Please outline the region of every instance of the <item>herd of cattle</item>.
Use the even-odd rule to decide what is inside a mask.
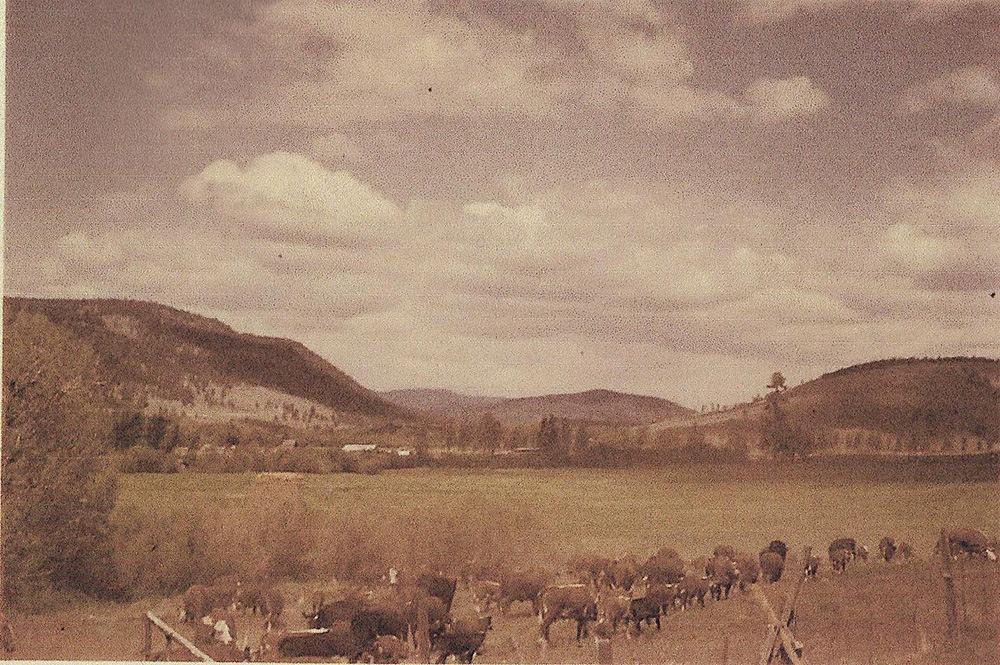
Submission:
[[[622,628],[626,634],[640,634],[643,626],[660,628],[662,615],[728,599],[735,588],[744,591],[752,584],[778,582],[789,564],[808,577],[815,577],[822,561],[813,554],[804,561],[795,561],[784,542],[774,539],[756,555],[725,545],[716,546],[711,555],[685,562],[674,548],[663,547],[642,563],[633,556],[611,559],[598,556],[579,556],[571,559],[561,576],[540,570],[492,570],[469,563],[461,576],[426,572],[409,579],[393,570],[385,583],[369,589],[356,588],[331,596],[317,591],[303,615],[309,630],[286,631],[280,622],[285,603],[278,589],[249,586],[230,579],[209,587],[194,584],[184,595],[183,618],[211,629],[216,640],[235,645],[235,626],[230,612],[260,613],[267,629],[258,650],[245,649],[245,658],[347,657],[350,662],[402,662],[419,643],[436,662],[444,663],[449,656],[470,664],[492,628],[492,613],[507,614],[516,603],[529,604],[540,625],[541,639],[548,641],[552,624],[564,620],[575,622],[577,641],[592,631],[599,637],[610,638]],[[974,529],[959,528],[944,531],[934,554],[996,559],[997,542]],[[843,574],[851,563],[868,561],[871,551],[851,537],[832,540],[827,552],[833,575]],[[910,544],[885,536],[878,545],[878,557],[887,562],[905,562],[915,556]],[[461,578],[473,598],[474,614],[454,616],[451,608]]]

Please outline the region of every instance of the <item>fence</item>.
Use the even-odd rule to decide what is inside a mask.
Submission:
[[[147,612],[143,617],[144,635],[144,648],[143,653],[144,659],[148,661],[152,658],[152,636],[154,628],[158,629],[165,637],[164,659],[168,659],[172,645],[175,641],[188,651],[191,655],[205,662],[214,662],[214,660],[151,612]]]

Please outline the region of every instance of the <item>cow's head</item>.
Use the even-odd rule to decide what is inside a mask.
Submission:
[[[994,562],[997,561],[997,556],[992,548],[987,548],[985,551],[986,556],[989,560]]]

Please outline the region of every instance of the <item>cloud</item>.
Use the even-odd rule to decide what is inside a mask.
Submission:
[[[888,228],[883,236],[884,250],[891,259],[907,269],[919,272],[928,272],[938,270],[946,266],[961,249],[955,242],[948,239],[930,235],[922,229],[905,224],[899,223]]]
[[[120,261],[123,257],[123,249],[117,242],[96,240],[84,233],[75,232],[60,237],[56,242],[56,248],[60,257],[84,267],[106,268]]]
[[[244,169],[231,160],[218,160],[208,165],[197,175],[187,178],[181,186],[181,194],[192,203],[206,205],[228,217],[240,220],[249,219],[262,231],[299,237],[326,239],[353,240],[385,236],[390,220],[398,211],[395,205],[347,171],[330,171],[321,164],[303,155],[279,152],[255,158]]]
[[[290,0],[278,0],[259,9],[255,22],[214,34],[202,46],[203,57],[217,61],[219,82],[207,89],[224,88],[234,79],[250,81],[253,88],[241,106],[178,80],[177,86],[187,91],[171,99],[161,120],[170,128],[224,127],[229,125],[299,127],[325,134],[314,147],[319,155],[357,154],[344,134],[352,127],[390,124],[402,120],[440,119],[494,123],[513,120],[560,124],[581,114],[611,122],[623,120],[660,127],[696,120],[780,120],[807,115],[829,102],[806,76],[782,80],[762,79],[751,84],[744,102],[726,91],[699,84],[691,33],[669,10],[652,3],[542,3],[530,9],[541,16],[529,22],[515,10],[479,5],[417,5],[393,1],[365,4],[329,4]],[[308,46],[315,43],[329,44],[320,50]]]
[[[837,10],[854,6],[859,7],[867,7],[880,4],[867,0],[741,0],[743,18],[753,23],[777,23],[803,13],[816,13]],[[955,11],[968,6],[990,4],[993,0],[926,0],[915,0],[907,3],[884,3],[888,8],[907,12],[914,17],[927,17]]]
[[[819,88],[806,76],[798,76],[785,79],[760,78],[754,81],[746,90],[747,111],[751,117],[767,122],[777,122],[816,114],[830,105],[830,100],[827,94]]]
[[[985,108],[1000,108],[1000,83],[995,72],[984,66],[974,66],[953,71],[931,80],[908,88],[902,95],[898,105],[899,112],[906,114],[920,113],[946,106]]]

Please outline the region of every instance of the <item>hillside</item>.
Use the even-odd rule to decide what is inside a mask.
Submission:
[[[384,399],[406,408],[460,419],[464,414],[485,412],[503,402],[504,398],[468,395],[445,389],[401,389],[379,393]]]
[[[549,415],[574,421],[631,426],[647,425],[666,418],[687,415],[694,412],[662,398],[621,393],[608,390],[594,390],[569,394],[558,394],[519,398],[503,398],[470,396],[444,390],[399,390],[383,393],[384,397],[403,406],[453,418],[471,417],[489,412],[504,424],[519,424],[536,422]]]
[[[274,408],[294,409],[324,407],[329,411],[376,418],[411,418],[407,410],[383,399],[296,341],[238,333],[221,322],[155,303],[120,300],[69,300],[4,298],[4,321],[25,312],[39,312],[92,347],[115,383],[120,384],[126,392],[151,401],[191,407],[198,402],[231,407],[237,399],[253,399],[259,410],[266,404]]]
[[[939,359],[894,359],[871,362],[834,371],[783,392],[783,405],[793,422],[818,439],[823,447],[845,450],[932,450],[969,452],[996,445],[1000,436],[1000,360],[980,358],[943,358]],[[764,417],[764,402],[738,405],[726,410],[660,421],[653,428],[660,430],[697,427],[718,444],[736,429],[753,439]]]

